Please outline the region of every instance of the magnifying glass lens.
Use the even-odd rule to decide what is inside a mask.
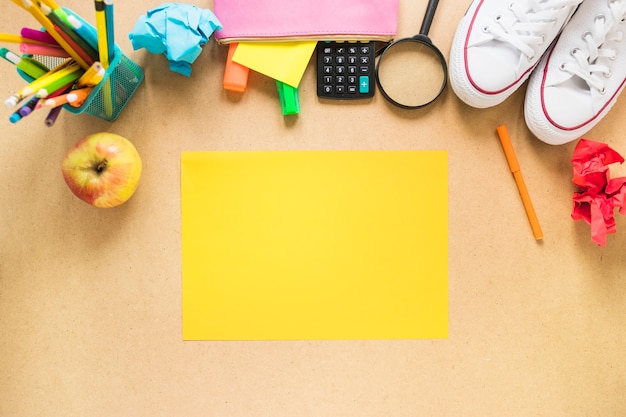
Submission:
[[[379,86],[389,98],[401,105],[409,107],[418,107],[429,103],[439,95],[445,82],[446,72],[442,65],[441,57],[434,48],[423,42],[414,40],[401,41],[390,46],[380,58],[378,69],[378,78]]]

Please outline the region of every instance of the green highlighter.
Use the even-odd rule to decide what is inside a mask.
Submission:
[[[289,85],[278,80],[276,80],[276,84],[278,92],[283,115],[291,115],[300,113],[300,108],[298,92],[298,88]]]

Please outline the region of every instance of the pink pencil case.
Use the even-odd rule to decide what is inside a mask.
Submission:
[[[369,40],[390,41],[397,33],[398,7],[399,0],[253,0],[214,0],[214,12],[224,28],[215,32],[215,37],[220,44],[236,42],[292,40]]]

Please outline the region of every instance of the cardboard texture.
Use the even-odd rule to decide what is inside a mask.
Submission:
[[[0,375],[0,416],[273,417],[485,416],[618,417],[626,415],[626,362],[623,349],[626,344],[626,221],[616,214],[616,231],[601,248],[591,240],[589,224],[571,219],[573,191],[571,161],[576,143],[554,146],[542,144],[526,128],[523,112],[525,86],[502,104],[491,109],[473,109],[460,102],[449,88],[433,106],[411,113],[388,105],[379,93],[366,103],[323,103],[315,95],[315,68],[310,63],[299,85],[300,114],[287,118],[282,115],[275,81],[251,70],[244,94],[224,91],[222,82],[228,49],[211,39],[193,65],[191,77],[173,74],[166,57],[133,50],[127,37],[139,16],[162,3],[141,0],[115,2],[116,40],[121,50],[145,70],[144,82],[115,122],[63,112],[52,129],[44,126],[45,111],[11,125],[7,108],[0,115]],[[252,151],[446,151],[448,158],[448,337],[435,339],[253,341],[183,341],[181,152],[248,152]],[[107,130],[132,140],[143,160],[142,178],[136,193],[125,205],[109,210],[94,209],[71,195],[60,173],[63,154],[84,135]],[[495,129],[506,124],[545,237],[540,244],[535,240]],[[621,96],[610,113],[585,137],[604,143],[626,156],[626,97]],[[441,1],[429,34],[447,57],[455,29],[469,2]],[[427,2],[400,0],[398,37],[410,36],[418,32]],[[38,27],[30,16],[9,1],[0,12],[0,31],[17,34],[23,26]],[[0,92],[5,99],[24,84],[10,64],[0,61]],[[62,4],[94,23],[92,2],[65,0]],[[610,178],[624,177],[624,166],[616,163]],[[198,7],[213,8],[210,2],[194,2]]]

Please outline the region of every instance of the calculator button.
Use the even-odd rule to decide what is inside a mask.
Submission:
[[[337,76],[335,78],[337,84],[344,84],[345,82],[345,76],[341,75]]]
[[[324,66],[323,69],[324,74],[332,74],[333,70],[333,67],[331,66]]]
[[[356,74],[357,72],[357,67],[355,66],[349,66],[348,69],[348,74]]]
[[[348,88],[348,93],[352,94],[356,94],[357,92],[357,87],[354,85],[349,85]]]
[[[368,76],[360,76],[359,89],[360,94],[365,94],[369,93],[370,85]]]

